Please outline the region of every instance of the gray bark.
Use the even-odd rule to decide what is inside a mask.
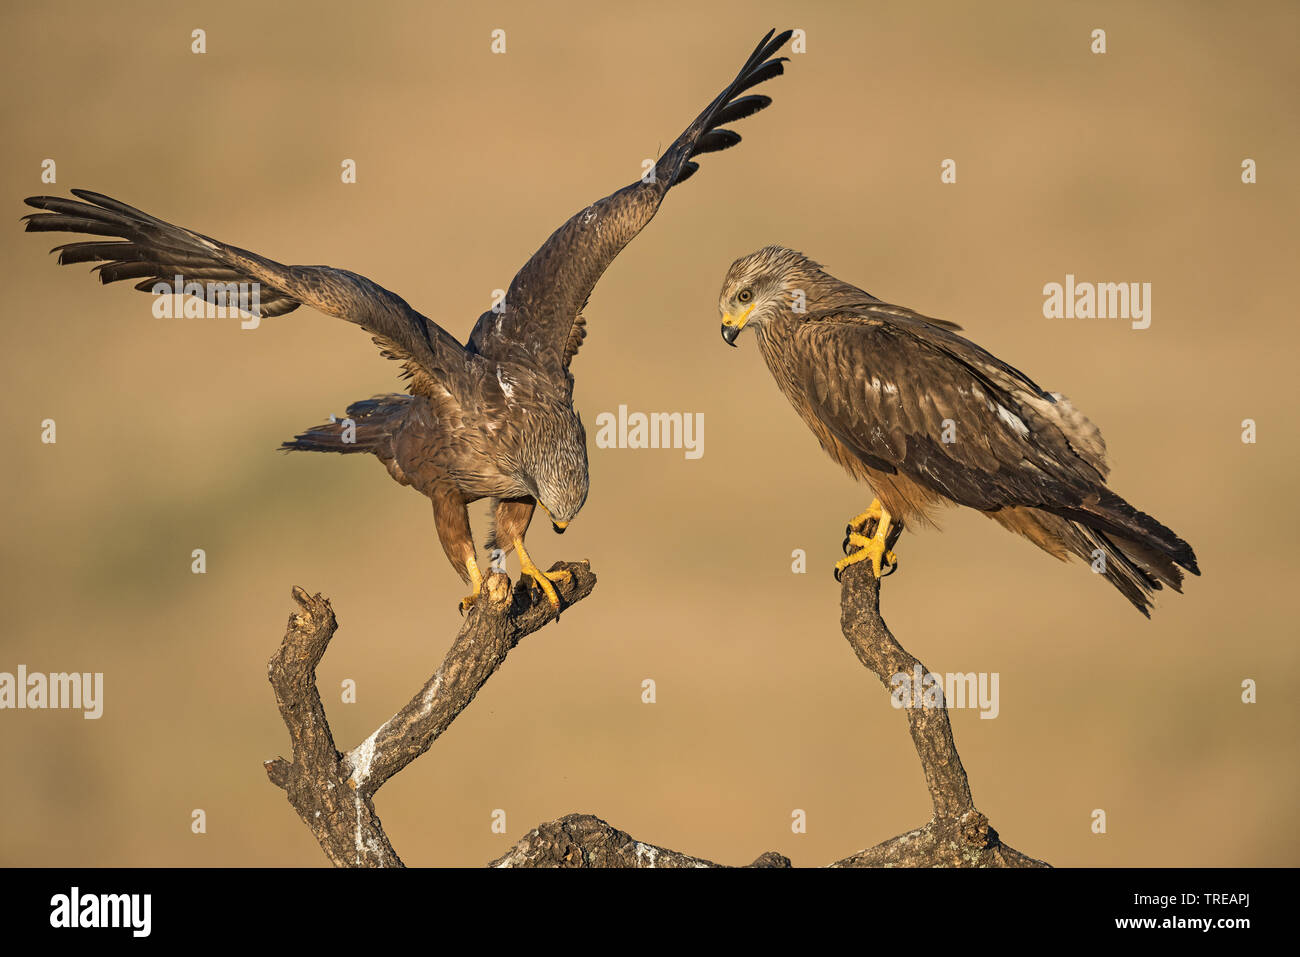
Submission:
[[[511,588],[506,576],[493,573],[485,584],[484,597],[469,613],[441,666],[404,708],[346,754],[336,749],[316,684],[315,671],[338,624],[327,598],[293,589],[300,611],[292,616],[280,647],[269,663],[269,677],[293,745],[292,760],[278,758],[264,764],[270,780],[281,788],[335,866],[402,867],[374,809],[374,792],[427,749],[469,703],[519,640],[559,617],[526,581]],[[933,805],[933,817],[927,824],[833,863],[832,867],[916,866],[1047,867],[1003,843],[973,800],[945,707],[907,707],[907,721]],[[723,865],[638,840],[589,814],[572,814],[532,829],[491,867],[717,867]],[[879,613],[880,584],[865,562],[847,567],[841,578],[842,631],[859,659],[890,690],[894,674],[911,674],[919,662],[898,644]],[[597,580],[587,564],[556,564],[572,573],[569,581],[557,585],[565,609],[590,594]],[[749,867],[790,867],[789,859],[770,851],[759,856]]]

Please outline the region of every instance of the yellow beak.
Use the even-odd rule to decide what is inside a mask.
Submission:
[[[563,522],[555,521],[545,506],[538,502],[538,504],[551,520],[553,527],[556,533],[561,534],[567,529],[569,523],[567,521]]]
[[[736,318],[730,313],[724,313],[721,330],[722,337],[730,345],[735,346],[735,340],[744,327],[757,303],[752,303]]]

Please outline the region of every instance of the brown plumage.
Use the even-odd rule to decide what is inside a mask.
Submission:
[[[961,327],[886,303],[824,272],[818,264],[791,250],[771,245],[733,263],[720,296],[724,339],[732,345],[742,329],[753,327],[765,362],[780,388],[832,458],[855,477],[869,484],[896,527],[881,531],[873,561],[877,569],[901,526],[927,522],[935,507],[949,502],[977,509],[1062,560],[1073,554],[1085,559],[1148,617],[1153,593],[1164,585],[1180,590],[1183,569],[1200,574],[1192,548],[1160,522],[1134,508],[1105,486],[1109,469],[1101,434],[1063,395],[1043,391],[1028,377],[955,332]],[[854,531],[854,543],[870,548],[865,528]]]
[[[598,279],[618,254],[653,217],[668,191],[697,171],[692,157],[734,146],[741,137],[722,127],[767,107],[771,99],[743,92],[783,71],[784,58],[773,58],[791,33],[764,36],[733,81],[669,147],[654,167],[654,173],[583,209],[558,228],[516,275],[502,304],[482,314],[465,346],[394,294],[353,272],[322,266],[289,266],[163,221],[101,194],[73,189],[79,200],[44,196],[25,200],[41,212],[25,216],[27,230],[81,233],[110,238],[57,246],[60,264],[95,262],[101,281],[140,280],[135,288],[156,293],[174,282],[202,284],[203,299],[222,305],[227,283],[257,283],[262,317],[281,316],[303,305],[362,326],[387,356],[402,362],[410,394],[385,395],[351,404],[345,419],[314,427],[283,445],[283,449],[374,454],[397,480],[432,499],[437,533],[451,565],[475,590],[461,605],[468,608],[479,594],[481,579],[465,505],[485,497],[494,500],[494,522],[488,548],[519,552],[521,566],[558,608],[559,599],[548,577],[533,564],[522,543],[536,504],[541,503],[559,531],[579,512],[589,492],[585,432],[574,406],[570,363],[586,335],[582,311]]]

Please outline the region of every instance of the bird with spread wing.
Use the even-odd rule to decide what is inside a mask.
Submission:
[[[589,491],[585,431],[574,406],[571,362],[586,334],[583,312],[594,286],[618,254],[652,219],[668,191],[699,169],[693,157],[735,146],[741,137],[725,127],[770,105],[770,97],[745,91],[782,73],[786,58],[774,56],[792,34],[769,32],[750,55],[737,76],[666,150],[647,176],[583,209],[558,228],[514,277],[503,301],[480,317],[465,345],[389,291],[357,274],[331,267],[287,265],[163,221],[105,195],[73,189],[79,200],[44,196],[25,200],[40,211],[25,217],[27,231],[80,233],[103,238],[57,246],[59,264],[95,262],[102,283],[138,279],[137,289],[156,292],[182,282],[221,304],[233,283],[257,284],[260,316],[280,316],[303,305],[362,326],[388,357],[403,363],[409,394],[384,395],[351,404],[344,420],[315,426],[281,447],[287,450],[374,454],[397,481],[431,498],[437,532],[450,564],[474,590],[460,603],[463,612],[480,596],[484,576],[477,564],[466,505],[488,497],[494,510],[489,549],[518,553],[521,568],[557,610],[561,602],[550,577],[534,564],[523,544],[536,504],[544,508],[559,532],[580,512]]]
[[[961,327],[883,301],[826,273],[819,264],[792,250],[770,245],[733,263],[725,279],[719,299],[723,339],[732,346],[743,329],[754,329],[761,354],[779,387],[831,457],[856,478],[869,484],[878,498],[850,522],[836,576],[851,564],[868,560],[875,575],[897,561],[892,549],[905,524],[927,522],[934,507],[949,502],[977,509],[1062,560],[1073,554],[1084,559],[1147,617],[1154,593],[1165,584],[1181,592],[1182,568],[1199,575],[1193,548],[1166,527],[1107,488],[1108,463],[1100,431],[1061,394],[1042,390],[1025,375],[955,332]]]

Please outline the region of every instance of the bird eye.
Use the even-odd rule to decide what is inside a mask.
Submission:
[[[740,303],[749,303],[753,298],[753,292],[747,288],[740,291],[737,298]]]

